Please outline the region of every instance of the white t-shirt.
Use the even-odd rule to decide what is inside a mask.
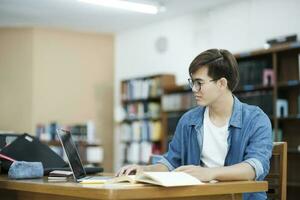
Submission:
[[[228,145],[227,140],[229,134],[228,127],[228,120],[227,122],[224,126],[220,127],[214,125],[211,121],[209,117],[209,109],[210,108],[206,107],[204,115],[204,120],[203,127],[204,125],[203,142],[203,146],[201,156],[200,158],[204,165],[204,167],[217,167],[224,166],[224,164],[228,149]]]

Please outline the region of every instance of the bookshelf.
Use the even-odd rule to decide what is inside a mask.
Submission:
[[[300,175],[298,172],[300,165],[300,77],[300,42],[295,42],[275,46],[267,49],[260,49],[236,54],[235,56],[239,64],[240,77],[241,79],[238,87],[234,93],[242,102],[260,106],[269,117],[272,123],[273,131],[273,137],[274,141],[288,141],[288,161],[287,194],[287,199],[297,199],[297,192],[300,187]],[[183,113],[195,105],[191,103],[186,107],[178,107],[172,110],[168,109],[168,105],[162,107],[163,125],[164,132],[168,134],[168,138],[170,139],[175,130],[177,122]],[[181,99],[188,94],[192,95],[190,90],[185,86],[176,86],[168,90],[167,89],[161,99],[173,96],[178,99]]]
[[[121,82],[121,102],[125,115],[124,119],[119,124],[121,143],[121,147],[123,150],[123,164],[143,164],[148,163],[151,154],[159,154],[163,153],[165,141],[162,131],[161,99],[161,97],[164,92],[165,88],[175,85],[175,76],[170,74],[160,74],[123,80]]]

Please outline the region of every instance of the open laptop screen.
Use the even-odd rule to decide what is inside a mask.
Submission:
[[[85,177],[86,175],[86,174],[81,161],[74,142],[72,139],[71,133],[69,131],[61,129],[57,129],[57,132],[59,136],[59,138],[62,144],[66,154],[67,155],[70,166],[76,179],[77,180]]]

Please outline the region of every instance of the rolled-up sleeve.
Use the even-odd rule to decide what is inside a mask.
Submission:
[[[252,166],[252,167],[255,171],[256,176],[255,177],[256,181],[262,174],[263,176],[264,170],[264,169],[260,161],[261,160],[259,160],[255,158],[251,158],[244,161],[245,162]]]
[[[249,143],[245,151],[244,162],[252,166],[255,171],[256,176],[254,180],[263,180],[269,172],[270,164],[270,160],[272,153],[272,132],[271,123],[267,115],[260,111],[253,119],[251,125],[252,134],[249,140]]]

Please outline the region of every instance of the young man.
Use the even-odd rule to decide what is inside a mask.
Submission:
[[[117,174],[117,176],[144,171],[180,171],[188,173],[203,181],[217,180],[221,181],[234,180],[263,180],[269,171],[269,162],[272,152],[272,129],[270,121],[268,117],[259,107],[248,105],[239,101],[232,93],[238,84],[239,79],[238,66],[237,62],[233,55],[227,50],[210,49],[202,53],[195,58],[190,65],[189,70],[190,77],[189,82],[197,102],[198,106],[184,114],[179,121],[173,138],[169,145],[168,151],[156,164],[147,166],[131,165],[123,167]],[[255,200],[266,199],[266,192],[244,194],[243,199],[248,199]]]

